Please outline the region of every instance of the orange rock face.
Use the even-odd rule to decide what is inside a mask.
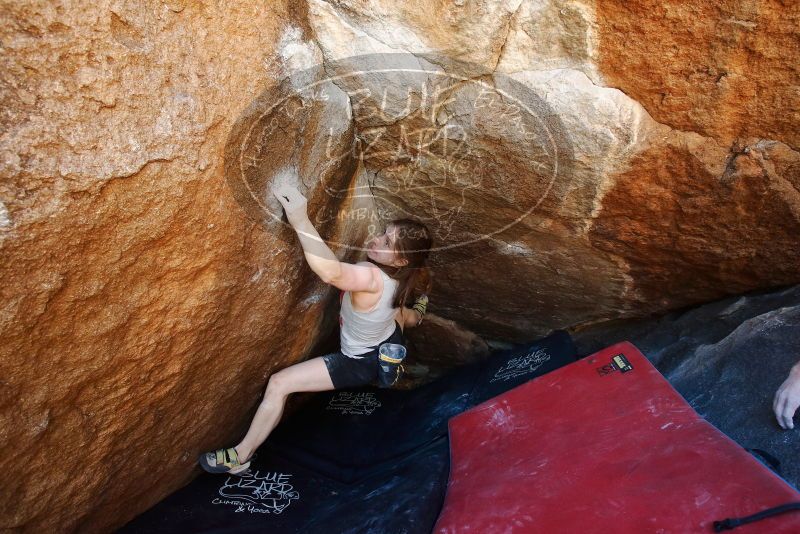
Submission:
[[[797,90],[800,69],[797,59],[800,54],[800,6],[797,2],[777,0],[758,2],[663,2],[648,0],[613,0],[596,3],[599,51],[598,64],[609,85],[617,87],[644,106],[654,119],[675,129],[695,132],[716,139],[727,147],[737,138],[756,138],[778,140],[796,149],[800,146],[800,94]]]
[[[631,169],[617,178],[616,186],[604,196],[603,211],[589,234],[593,246],[625,258],[634,282],[629,309],[638,313],[648,313],[712,300],[724,292],[741,293],[766,285],[785,285],[797,282],[800,253],[797,243],[800,232],[800,155],[781,143],[754,139],[743,141],[744,147],[732,154],[696,136],[670,134],[666,140],[643,151],[632,162]]]
[[[228,6],[223,10],[200,4],[168,2],[137,8],[45,4],[5,6],[2,13],[3,113],[0,239],[2,314],[0,318],[0,441],[3,445],[0,530],[32,532],[107,531],[122,524],[199,473],[195,460],[201,451],[231,444],[244,430],[272,372],[299,360],[312,349],[318,333],[334,327],[325,312],[334,294],[308,269],[295,236],[287,229],[270,233],[246,216],[225,179],[224,150],[236,118],[277,74],[264,68],[282,34],[287,11],[275,2],[269,12],[254,6]]]

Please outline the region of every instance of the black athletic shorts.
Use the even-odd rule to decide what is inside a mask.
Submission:
[[[402,330],[399,323],[395,321],[395,329],[391,336],[374,346],[371,351],[356,357],[349,357],[343,354],[341,350],[322,356],[329,373],[335,389],[359,386],[370,384],[378,386],[378,347],[385,342],[406,345]]]

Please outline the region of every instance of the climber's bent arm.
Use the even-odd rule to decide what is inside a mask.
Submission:
[[[382,284],[377,268],[369,262],[359,262],[359,264],[352,264],[340,261],[321,238],[309,219],[297,224],[294,228],[300,240],[306,260],[311,268],[324,282],[346,291],[376,293],[382,289],[378,284]]]
[[[420,314],[415,310],[403,306],[402,308],[398,308],[395,318],[399,324],[400,323],[403,328],[409,327],[413,327],[417,326],[421,319]]]

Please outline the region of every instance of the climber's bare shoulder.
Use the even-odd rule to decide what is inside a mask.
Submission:
[[[362,291],[352,291],[351,296],[354,307],[357,311],[367,312],[373,310],[380,298],[383,290],[383,280],[380,274],[380,270],[373,263],[366,261],[356,263],[355,266],[371,270],[374,284],[370,290]]]
[[[369,294],[373,299],[375,294],[380,295],[383,287],[383,281],[379,272],[379,268],[370,262],[366,261],[362,261],[355,264],[340,262],[340,275],[327,282],[341,290],[349,291],[353,294],[355,299],[357,293],[364,293]]]

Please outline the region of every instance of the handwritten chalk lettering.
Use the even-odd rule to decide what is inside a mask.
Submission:
[[[318,140],[324,141],[324,158],[316,173],[320,181],[305,186],[336,199],[370,197],[377,189],[394,196],[413,195],[426,205],[427,219],[436,221],[436,238],[448,249],[488,238],[507,227],[508,218],[497,219],[505,226],[479,236],[457,231],[464,217],[470,217],[482,191],[495,188],[495,182],[487,183],[485,178],[493,173],[482,156],[486,139],[473,139],[473,132],[482,132],[492,139],[504,132],[506,140],[523,152],[530,168],[528,190],[541,195],[536,199],[527,194],[517,199],[525,205],[513,205],[515,224],[525,219],[550,192],[560,175],[570,176],[570,138],[557,121],[549,120],[554,113],[547,103],[548,93],[541,96],[514,81],[490,83],[444,72],[433,62],[428,70],[410,56],[390,54],[371,54],[362,57],[343,58],[341,63],[328,69],[319,64],[293,74],[290,83],[268,88],[246,111],[238,145],[226,148],[226,154],[240,165],[226,166],[226,178],[247,212],[272,232],[280,226],[273,223],[283,218],[271,212],[277,205],[269,195],[269,165],[288,139],[301,135],[298,124],[314,110],[348,115],[346,121],[326,125]],[[384,215],[374,208],[368,213],[354,210],[310,209],[313,223],[325,225],[335,222],[352,222],[375,228],[395,217],[402,207],[385,202],[393,208]],[[368,170],[355,188],[343,182],[339,169],[358,159]],[[452,194],[442,201],[441,187],[456,190],[455,203]],[[472,68],[453,67],[457,72],[472,72]],[[358,250],[362,242],[353,245],[337,244]],[[261,217],[257,211],[267,212],[272,217]],[[327,202],[338,207],[342,202]],[[508,86],[511,92],[498,88]]]
[[[282,512],[295,500],[299,499],[299,494],[289,482],[290,474],[268,472],[262,475],[258,471],[246,476],[231,476],[227,478],[219,490],[220,497],[212,499],[212,504],[229,505],[235,507],[234,512],[243,512],[267,514],[278,514]]]
[[[286,116],[291,119],[297,119],[297,114],[302,110],[309,108],[313,105],[313,101],[309,101],[297,95],[292,95],[294,96],[286,100],[282,109]]]
[[[543,349],[538,349],[523,356],[511,359],[502,367],[496,373],[489,383],[501,380],[506,381],[535,371],[551,358],[550,354]]]
[[[382,120],[387,121],[394,122],[410,115],[413,108],[413,96],[415,92],[413,87],[410,86],[406,88],[406,103],[404,109],[394,114],[388,111],[389,107],[388,100],[394,100],[394,97],[390,97],[388,93],[389,88],[384,88],[381,99],[380,110],[382,113]]]
[[[473,108],[475,109],[503,107],[503,102],[499,94],[495,91],[486,88],[482,88],[473,103]]]
[[[372,91],[367,88],[357,88],[359,89],[346,91],[351,104],[348,109],[352,110],[352,115],[349,114],[348,119],[353,118],[358,122],[364,122],[370,118],[376,118],[379,123],[382,116],[380,112],[381,110],[376,107],[372,101]]]
[[[356,158],[358,154],[356,149],[357,143],[351,143],[346,145],[343,151],[338,152],[338,148],[340,144],[340,138],[333,127],[329,127],[325,151],[325,163],[326,167],[335,167],[335,165],[349,158]]]
[[[314,101],[329,101],[330,97],[327,91],[325,86],[321,85],[315,85],[302,88],[299,93],[304,99]]]
[[[455,94],[453,90],[454,86],[453,84],[446,84],[443,88],[438,81],[431,96],[432,100],[430,107],[429,122],[435,123],[440,112],[448,105],[455,105],[456,101]]]
[[[328,222],[336,217],[336,211],[332,209],[327,205],[323,205],[317,212],[314,216],[314,221],[319,224]]]
[[[371,415],[376,408],[382,405],[375,397],[374,393],[337,392],[331,399],[325,409],[338,411],[343,415]]]
[[[439,157],[446,159],[460,154],[465,155],[470,154],[469,137],[468,132],[463,126],[448,124],[440,127],[435,125],[410,128],[403,124],[399,124],[399,131],[392,135],[387,127],[375,127],[365,129],[359,133],[358,142],[358,156],[365,161],[381,160],[389,157],[394,161],[400,161],[422,163],[425,158]],[[395,135],[398,139],[394,140]]]
[[[244,167],[248,167],[259,168],[264,158],[258,155],[248,154],[242,159]]]
[[[388,130],[384,127],[377,127],[375,128],[366,129],[362,132],[360,132],[357,140],[359,157],[367,161],[378,159],[382,156],[393,156],[394,152],[394,143],[388,135]],[[381,148],[388,145],[390,148],[383,150]],[[384,144],[384,140],[388,142]]]

